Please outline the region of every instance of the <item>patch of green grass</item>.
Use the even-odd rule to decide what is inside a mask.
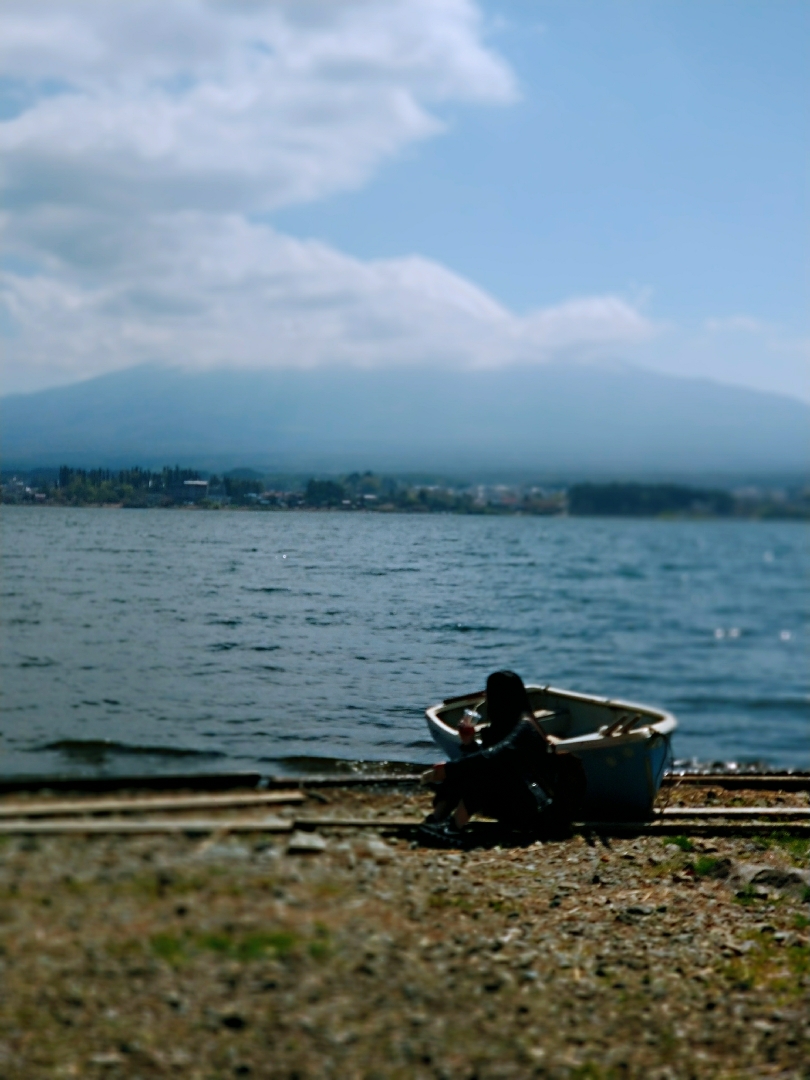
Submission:
[[[790,899],[778,892],[767,892],[763,895],[758,894],[760,887],[749,884],[740,889],[735,895],[734,902],[746,907],[758,904],[767,906],[767,911],[782,910],[790,903]]]
[[[271,952],[280,957],[288,956],[298,942],[294,934],[284,931],[254,933],[239,936],[222,933],[212,933],[201,936],[197,941],[199,947],[231,957],[244,962],[259,959]]]
[[[696,859],[693,864],[693,870],[697,876],[714,878],[726,876],[728,872],[726,860],[707,856],[701,856]]]
[[[308,947],[309,955],[314,959],[320,961],[324,960],[331,954],[330,933],[329,928],[321,922],[316,922],[314,926],[314,940],[311,941]]]
[[[297,939],[294,934],[284,931],[270,933],[262,933],[249,935],[242,939],[237,948],[237,955],[239,959],[255,959],[270,951],[281,957],[288,955],[296,947]]]
[[[798,912],[794,917],[794,922],[793,924],[795,929],[800,930],[807,929],[810,925],[810,918]]]
[[[810,974],[810,950],[804,945],[799,943],[795,943],[790,946],[786,950],[789,967],[800,984],[804,981],[805,977]]]
[[[601,1069],[592,1062],[587,1062],[582,1065],[575,1067],[570,1073],[571,1080],[601,1080],[603,1073]]]
[[[745,965],[739,962],[735,962],[730,964],[723,970],[723,974],[735,990],[742,991],[747,991],[752,989],[755,985],[755,981],[752,973]]]
[[[321,961],[327,959],[331,951],[329,944],[324,941],[316,941],[311,941],[308,947],[309,954],[314,960]]]
[[[455,896],[444,894],[431,894],[428,899],[428,907],[441,910],[451,908],[469,913],[474,909],[474,905],[467,896]],[[490,901],[490,906],[494,910],[499,911],[503,909],[503,901]]]
[[[694,850],[693,842],[687,836],[675,836],[666,838],[665,843],[669,844],[673,844],[680,848],[681,851],[686,852],[690,852]]]
[[[152,936],[150,940],[151,950],[160,958],[174,966],[181,962],[185,957],[185,944],[181,939],[171,934],[161,933]]]
[[[340,883],[335,881],[328,880],[317,884],[313,888],[313,892],[316,897],[320,899],[330,899],[341,895],[346,892],[345,886]]]
[[[762,851],[775,847],[779,847],[797,864],[806,865],[810,857],[810,839],[795,836],[783,830],[775,830],[755,836],[751,839]]]
[[[749,906],[758,902],[761,902],[762,898],[756,895],[753,885],[749,884],[735,894],[735,902],[744,906]]]
[[[243,962],[258,960],[270,954],[283,958],[289,955],[299,943],[295,934],[285,931],[275,931],[237,935],[224,932],[215,932],[198,935],[187,933],[181,937],[166,933],[153,934],[149,942],[152,952],[161,959],[174,966],[186,960],[194,953],[206,951]],[[326,942],[321,939],[312,944],[327,946]]]
[[[747,990],[757,987],[767,987],[770,992],[777,994],[801,994],[810,970],[810,951],[804,943],[797,942],[785,947],[769,933],[759,933],[749,938],[755,944],[744,957],[736,958],[727,965],[722,972],[737,990]]]
[[[806,865],[810,860],[810,840],[803,836],[792,836],[788,833],[781,832],[777,829],[767,837],[768,846],[782,848],[797,864]]]
[[[234,946],[234,941],[230,936],[222,933],[212,933],[203,935],[197,940],[200,947],[211,951],[226,954],[232,953]]]

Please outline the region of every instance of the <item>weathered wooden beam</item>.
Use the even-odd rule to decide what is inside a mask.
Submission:
[[[266,817],[259,819],[240,818],[136,819],[85,819],[73,818],[65,820],[9,820],[0,822],[0,835],[61,835],[184,834],[222,832],[284,833],[292,831],[293,825],[292,820],[275,817]]]
[[[124,820],[71,818],[56,820],[10,820],[0,823],[0,836],[29,835],[57,836],[108,835],[187,835],[221,833],[290,833],[294,827],[305,830],[331,828],[388,830],[412,834],[421,822],[409,819],[305,819],[297,822],[281,819],[181,819]],[[671,836],[683,835],[709,837],[728,836],[755,836],[774,828],[773,822],[751,821],[720,821],[712,822],[693,820],[682,822],[597,822],[575,823],[572,828],[575,833],[608,837]],[[788,821],[780,824],[780,831],[793,836],[810,837],[810,822]],[[474,823],[470,837],[473,842],[478,832],[493,833],[492,823]]]
[[[34,791],[87,792],[115,792],[127,790],[152,790],[163,791],[176,790],[223,791],[258,787],[262,778],[260,773],[251,771],[207,774],[168,774],[125,776],[37,776],[5,777],[0,780],[0,794]]]
[[[417,828],[423,822],[425,818],[410,818],[400,817],[378,818],[336,817],[326,816],[322,817],[309,816],[295,818],[294,822],[295,828],[304,830],[318,828],[371,828],[412,829]]]
[[[666,774],[662,780],[662,787],[693,786],[715,787],[727,790],[810,790],[810,772],[801,773],[759,773],[755,774],[713,773]]]
[[[778,827],[779,831],[794,836],[810,836],[810,822],[791,820],[776,822],[772,820],[718,820],[714,821],[688,819],[646,822],[596,822],[574,823],[574,832],[608,836],[674,836],[681,835],[711,837],[724,836],[754,836],[770,832]]]
[[[729,818],[752,818],[756,817],[810,819],[810,806],[802,807],[771,806],[757,807],[703,807],[669,807],[657,812],[655,816],[686,818],[722,817]]]
[[[305,801],[306,795],[298,790],[283,791],[148,797],[143,798],[87,799],[66,801],[52,800],[28,802],[0,803],[0,818],[45,817],[69,816],[87,814],[146,813],[158,811],[183,811],[197,809],[216,809],[299,803]]]

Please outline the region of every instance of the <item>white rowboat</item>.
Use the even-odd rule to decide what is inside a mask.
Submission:
[[[570,752],[581,760],[587,780],[587,795],[583,812],[589,820],[637,820],[649,816],[669,757],[671,736],[677,725],[675,717],[668,712],[643,705],[582,694],[547,686],[526,686],[534,716],[557,749]],[[427,725],[434,740],[447,758],[458,759],[462,752],[457,727],[466,709],[475,709],[486,724],[486,696],[481,691],[448,699],[426,710]]]

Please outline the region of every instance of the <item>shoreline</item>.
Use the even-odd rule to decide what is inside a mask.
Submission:
[[[108,510],[253,513],[349,514],[353,515],[489,517],[534,518],[597,521],[717,522],[806,523],[810,520],[810,510],[797,512],[752,514],[737,513],[723,514],[666,512],[658,514],[575,514],[565,510],[500,509],[496,508],[456,509],[388,506],[360,507],[257,506],[216,504],[205,506],[198,504],[150,506],[120,502],[100,503],[67,503],[45,500],[36,502],[4,502],[0,505],[47,509],[99,509]]]
[[[323,478],[264,474],[250,468],[220,474],[165,465],[159,472],[137,466],[127,469],[84,469],[61,465],[58,470],[29,469],[22,475],[3,473],[0,494],[4,503],[45,505],[100,506],[133,509],[184,509],[323,510],[347,512],[553,517],[624,518],[676,520],[810,520],[810,486],[796,478],[782,486],[754,484],[713,487],[663,481],[571,481],[487,483],[436,476],[432,478],[355,472]]]
[[[0,999],[0,1075],[13,1080],[55,1076],[264,1077],[281,1080],[344,1077],[460,1080],[534,1076],[568,1080],[803,1077],[810,1046],[810,888],[805,887],[810,841],[771,828],[754,837],[582,837],[543,843],[485,842],[468,851],[433,851],[382,822],[423,816],[430,800],[424,789],[394,784],[300,788],[296,816],[363,819],[367,827],[248,835],[210,826],[208,835],[102,836],[73,835],[4,837],[0,822],[0,959],[6,992]],[[807,791],[725,791],[711,778],[668,791],[669,805],[808,807]],[[241,811],[260,826],[261,809]]]

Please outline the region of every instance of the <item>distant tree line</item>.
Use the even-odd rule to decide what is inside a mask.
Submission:
[[[183,486],[187,480],[199,481],[200,475],[197,470],[165,466],[159,473],[137,467],[115,471],[107,469],[85,470],[64,465],[59,468],[56,483],[52,488],[45,484],[45,494],[54,502],[72,505],[103,504],[121,504],[129,506],[172,505],[183,493]]]
[[[196,469],[166,466],[158,472],[139,467],[117,470],[99,468],[87,470],[64,465],[59,467],[54,480],[38,477],[36,483],[38,491],[45,494],[49,502],[73,505],[121,504],[126,507],[174,506],[194,502],[203,505],[213,505],[218,502],[236,505],[250,505],[266,486],[262,477],[239,477],[210,475],[202,484],[201,473]]]
[[[305,483],[268,485],[273,481],[247,469],[220,476],[213,474],[204,479],[197,470],[175,466],[156,471],[136,467],[120,470],[75,468],[63,465],[56,472],[31,474],[28,479],[3,476],[2,493],[3,502],[34,502],[67,505],[118,505],[135,508],[197,505],[203,508],[300,509],[423,513],[504,514],[647,517],[732,517],[810,520],[810,489],[785,492],[760,493],[753,489],[736,493],[669,483],[637,483],[633,482],[579,483],[546,491],[540,487],[472,486],[355,472],[338,477],[310,478]]]
[[[486,505],[478,506],[469,491],[452,489],[439,485],[405,483],[390,477],[378,476],[371,472],[359,473],[355,472],[339,479],[309,479],[303,493],[303,505],[314,508],[347,508],[391,511],[468,513],[473,512],[485,512]]]
[[[735,509],[735,499],[729,492],[718,490],[708,490],[666,483],[659,484],[625,483],[582,483],[571,486],[567,491],[568,510],[571,515],[654,516],[668,514],[725,516],[733,514]]]

